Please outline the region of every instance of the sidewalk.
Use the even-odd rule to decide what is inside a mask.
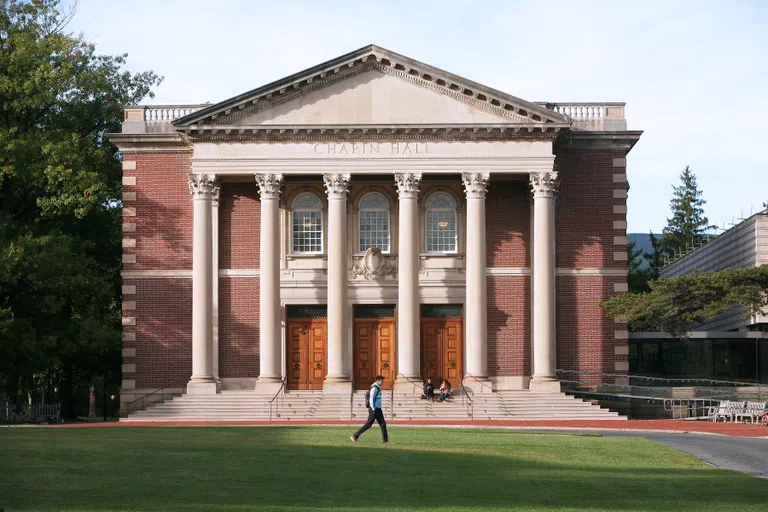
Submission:
[[[386,423],[390,426],[439,426],[457,428],[507,428],[525,430],[597,430],[630,431],[685,432],[751,438],[768,438],[768,426],[698,421],[666,420],[615,420],[593,421],[580,420],[520,421],[499,420],[471,421],[410,421],[406,422],[393,420]],[[297,426],[304,425],[327,426],[357,426],[362,420],[357,422],[343,421],[300,421],[264,421],[260,422],[248,421],[241,422],[233,421],[205,421],[102,423],[91,423],[50,425],[55,428],[80,427],[153,427],[176,426]]]

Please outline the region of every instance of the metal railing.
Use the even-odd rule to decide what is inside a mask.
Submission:
[[[709,419],[712,408],[719,405],[721,401],[747,401],[764,402],[768,397],[768,384],[692,377],[665,377],[571,370],[556,370],[565,393],[591,398],[618,401],[629,401],[659,405],[675,419]]]
[[[467,377],[475,379],[471,374],[465,373],[461,380],[462,398],[462,405],[466,404],[465,403],[465,398],[466,396],[467,415],[470,420],[473,420],[473,412],[474,401],[467,391],[464,383]]]
[[[159,388],[136,399],[126,404],[126,415],[130,415],[132,407],[135,403],[141,402],[141,407],[134,409],[134,413],[137,410],[143,410],[145,407],[145,402],[148,397],[155,396],[159,393],[161,398],[160,403],[165,402],[165,390],[168,388]]]
[[[275,407],[275,417],[278,418],[280,417],[280,402],[282,402],[285,397],[285,393],[280,394],[285,390],[285,385],[288,381],[287,377],[283,377],[281,382],[280,387],[272,398],[269,402],[269,421],[272,421],[272,403]],[[277,400],[279,396],[280,400]]]

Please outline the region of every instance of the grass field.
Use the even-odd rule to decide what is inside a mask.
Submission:
[[[762,511],[768,510],[768,482],[734,472],[712,468],[687,455],[645,439],[520,433],[512,431],[486,430],[391,428],[391,445],[383,445],[376,426],[354,445],[349,439],[352,428],[286,427],[240,428],[135,428],[0,429],[0,507],[9,512],[18,510],[61,511],[252,511],[332,510],[421,511],[705,511]]]

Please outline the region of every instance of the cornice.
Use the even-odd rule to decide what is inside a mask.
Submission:
[[[634,146],[644,131],[569,131],[567,135],[560,140],[559,144],[571,148],[602,151],[607,150],[620,150],[628,153]]]
[[[175,133],[169,133],[132,134],[114,133],[106,134],[109,141],[116,146],[122,153],[181,152],[192,152],[193,148],[188,138],[185,134]]]
[[[367,141],[491,141],[522,140],[538,140],[553,141],[564,135],[568,130],[567,125],[474,124],[468,125],[442,125],[277,125],[249,126],[227,125],[202,125],[187,127],[184,134],[191,142],[204,141],[320,142]]]

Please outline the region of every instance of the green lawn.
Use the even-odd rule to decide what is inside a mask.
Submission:
[[[382,445],[378,427],[373,428],[354,445],[349,439],[352,428],[285,427],[159,428],[0,429],[0,507],[9,512],[20,510],[101,511],[105,510],[222,511],[310,510],[535,511],[765,511],[768,507],[768,482],[730,471],[712,468],[685,454],[641,438],[609,438],[476,430],[391,428],[391,445]]]

